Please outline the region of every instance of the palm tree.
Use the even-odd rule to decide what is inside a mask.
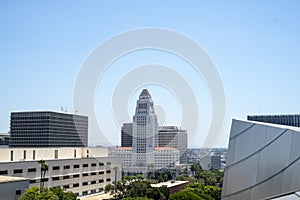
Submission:
[[[153,163],[149,163],[148,165],[147,163],[148,173],[148,178],[151,179],[153,178],[153,172],[152,171],[154,167],[154,164]]]
[[[115,182],[114,180],[115,188],[115,193],[114,196],[116,200],[116,196],[117,190],[116,192],[117,188],[117,177],[118,167],[116,166],[112,168],[115,170]]]
[[[40,187],[40,192],[42,192],[44,188],[45,175],[48,170],[48,166],[43,159],[39,160],[38,162],[41,166],[41,172]]]

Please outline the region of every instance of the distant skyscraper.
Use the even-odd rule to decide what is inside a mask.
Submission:
[[[9,146],[12,147],[83,147],[88,145],[88,117],[84,116],[56,112],[46,111],[35,111],[31,112],[11,112],[10,131],[10,141]]]
[[[182,164],[186,164],[187,162],[187,131],[185,130],[179,129],[178,127],[174,126],[162,126],[164,127],[159,127],[158,136],[158,146],[161,147],[172,147],[178,149],[180,153],[180,163]]]
[[[141,93],[137,102],[135,114],[133,117],[133,123],[124,123],[122,129],[121,143],[122,147],[110,148],[109,155],[116,157],[122,157],[122,168],[126,175],[133,175],[143,173],[146,177],[148,170],[169,169],[175,169],[177,164],[179,164],[179,157],[180,153],[178,149],[184,147],[187,139],[180,136],[187,132],[186,131],[170,128],[170,132],[174,134],[172,138],[176,138],[176,142],[172,141],[172,139],[167,140],[166,144],[170,142],[177,147],[167,146],[169,145],[158,147],[158,128],[157,117],[154,110],[154,104],[150,95],[147,89],[144,89]],[[183,131],[183,134],[178,133]]]
[[[133,124],[131,123],[124,123],[121,130],[121,147],[132,147],[132,130]]]
[[[147,167],[147,164],[154,163],[154,151],[156,142],[155,141],[155,136],[158,132],[158,128],[157,117],[155,114],[153,102],[150,94],[147,89],[143,89],[142,93],[141,93],[137,102],[135,114],[133,117],[133,157],[132,162],[133,166],[140,167]]]
[[[300,114],[291,114],[289,115],[259,115],[247,116],[247,119],[250,121],[255,121],[269,123],[285,125],[290,126],[300,127]]]
[[[7,133],[0,133],[0,146],[8,146],[9,144],[9,134]]]

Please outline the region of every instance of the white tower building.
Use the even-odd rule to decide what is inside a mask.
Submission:
[[[154,110],[154,104],[150,95],[147,89],[143,89],[137,101],[137,104],[135,114],[133,117],[133,127],[132,150],[133,151],[132,158],[132,166],[142,168],[147,167],[148,164],[155,164],[154,154],[155,146],[157,144],[155,135],[158,133],[158,128],[157,117]]]

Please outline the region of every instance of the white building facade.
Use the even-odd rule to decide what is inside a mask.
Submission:
[[[155,114],[153,102],[150,94],[147,89],[143,89],[142,93],[141,93],[137,102],[135,114],[133,117],[133,142],[132,167],[142,167],[146,168],[148,163],[154,163],[154,150],[156,142],[155,141],[155,136],[158,132],[158,128],[157,117]]]
[[[151,165],[151,170],[164,169],[174,169],[179,163],[180,153],[177,149],[170,147],[157,147],[155,148],[153,153],[154,157],[154,162],[150,163],[146,163],[146,166],[141,167],[135,166],[133,168],[132,163],[133,151],[131,147],[117,147],[111,149],[109,154],[113,157],[121,157],[122,159],[122,165],[124,172],[135,173],[145,172],[150,169],[149,168]]]
[[[40,186],[40,177],[41,173],[39,160],[44,159],[48,167],[45,178],[45,187],[49,188],[58,186],[73,192],[79,196],[83,196],[102,192],[107,184],[112,183],[115,179],[120,180],[121,178],[121,159],[116,157],[108,157],[108,149],[99,147],[92,148],[68,147],[66,148],[6,148],[0,149],[0,175],[4,176],[23,177],[29,179],[30,186]]]

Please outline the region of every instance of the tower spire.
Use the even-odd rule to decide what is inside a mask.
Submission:
[[[139,99],[151,99],[152,98],[148,90],[146,88],[144,89],[143,89],[139,97]]]

